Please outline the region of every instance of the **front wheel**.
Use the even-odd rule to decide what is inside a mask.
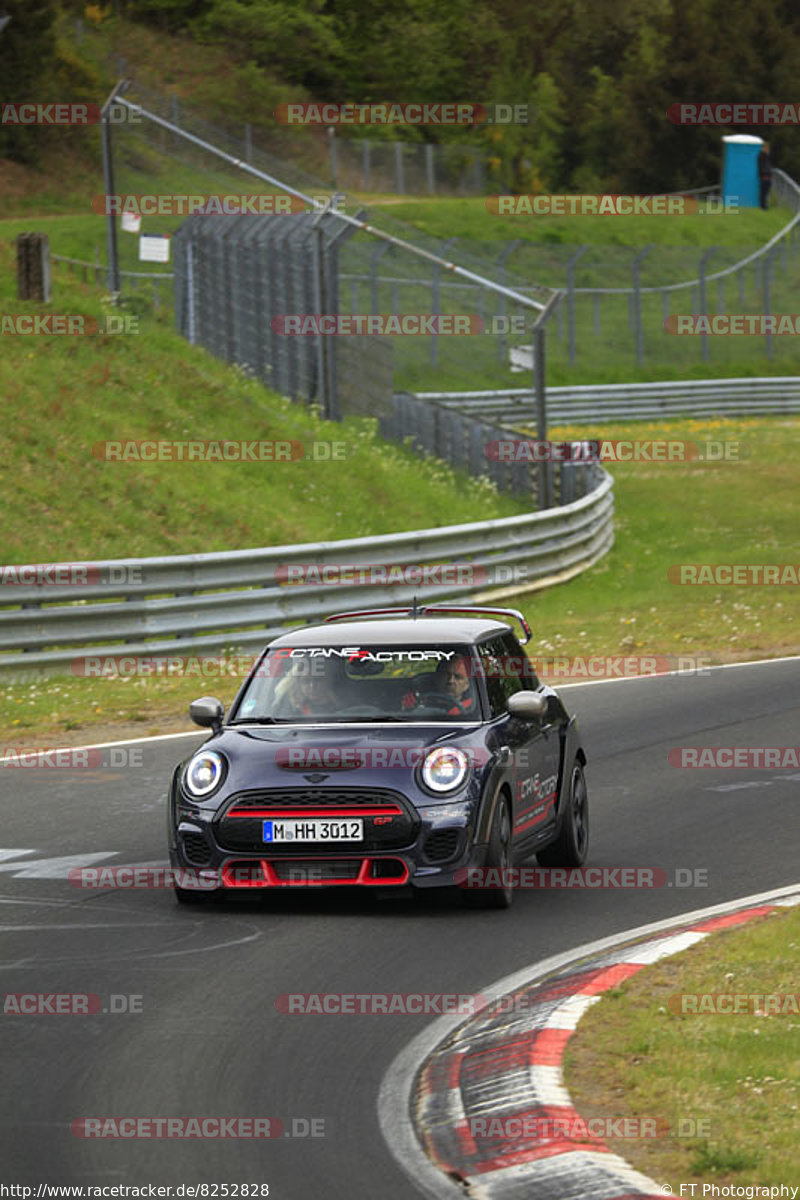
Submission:
[[[550,868],[558,867],[567,868],[582,866],[587,859],[589,834],[588,793],[582,764],[577,758],[572,765],[566,807],[563,813],[560,831],[555,842],[537,853],[537,860],[542,866]]]
[[[513,887],[507,883],[511,861],[511,826],[509,806],[505,799],[501,798],[496,805],[490,830],[488,848],[484,868],[485,875],[492,871],[492,876],[484,887],[472,890],[466,889],[462,891],[462,902],[466,907],[485,909],[506,909],[510,907],[513,899]]]

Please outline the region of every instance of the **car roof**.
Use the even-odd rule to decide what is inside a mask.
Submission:
[[[400,644],[404,645],[435,646],[444,643],[471,645],[490,636],[513,632],[507,623],[485,618],[451,617],[362,619],[306,626],[278,637],[270,643],[270,647],[330,646],[337,647],[368,643],[378,645]]]

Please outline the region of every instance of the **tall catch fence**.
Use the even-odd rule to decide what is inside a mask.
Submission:
[[[136,258],[137,237],[118,233],[119,280],[128,299],[132,290],[159,303],[175,269],[183,275],[177,286],[178,318],[188,337],[191,308],[187,298],[198,277],[215,281],[215,289],[194,298],[195,313],[204,324],[197,340],[231,347],[252,343],[253,331],[230,333],[232,324],[252,322],[251,309],[261,303],[254,292],[253,271],[244,271],[239,295],[235,276],[223,281],[213,261],[239,238],[245,248],[234,251],[240,264],[252,251],[286,277],[274,288],[293,304],[292,314],[427,317],[420,334],[325,335],[328,347],[299,350],[277,342],[314,341],[314,333],[290,334],[265,329],[261,345],[241,363],[298,398],[328,405],[318,391],[328,381],[342,388],[341,412],[354,403],[375,413],[379,395],[385,411],[390,391],[474,390],[524,386],[536,370],[533,332],[543,304],[558,291],[564,295],[549,324],[548,365],[560,372],[590,366],[595,379],[614,378],[621,366],[663,368],[664,377],[690,362],[726,373],[760,373],[765,354],[776,373],[789,374],[794,370],[794,338],[771,336],[729,337],[677,334],[674,318],[689,314],[793,312],[800,279],[800,189],[783,171],[774,170],[774,195],[789,217],[777,235],[751,247],[714,244],[733,228],[740,214],[721,211],[714,188],[697,190],[702,209],[679,219],[703,224],[703,246],[566,243],[515,237],[494,240],[505,218],[486,211],[487,239],[434,238],[395,219],[391,206],[382,206],[372,219],[352,200],[336,195],[340,211],[316,225],[288,214],[257,227],[235,217],[201,217],[190,225],[209,262],[189,264],[182,248],[188,229],[173,244],[173,262],[152,269],[155,281]],[[250,138],[211,126],[169,98],[136,88],[136,104],[123,101],[135,122],[109,126],[117,194],[270,193],[308,197],[307,213],[332,198],[329,190],[306,166],[265,151]],[[307,267],[294,265],[296,249],[327,275],[321,282],[326,308],[308,302]],[[162,214],[142,217],[142,232],[176,235],[186,216]],[[461,317],[465,332],[449,332],[448,318]],[[608,217],[623,231],[625,217]],[[337,411],[337,397],[330,395],[330,412]],[[580,217],[572,222],[580,238]]]
[[[469,363],[503,361],[512,347],[538,346],[526,374],[537,397],[538,435],[546,438],[544,391],[545,328],[561,296],[557,290],[530,286],[524,296],[499,278],[479,272],[483,262],[471,254],[451,254],[449,245],[409,230],[381,212],[380,225],[371,224],[364,210],[346,211],[337,197],[323,194],[301,173],[277,176],[275,162],[251,149],[245,162],[239,145],[210,143],[207,126],[183,113],[180,122],[122,96],[113,100],[130,118],[122,123],[105,122],[106,191],[119,211],[131,196],[144,214],[136,232],[169,244],[177,325],[188,340],[243,368],[292,399],[317,404],[324,415],[337,420],[349,414],[376,416],[389,430],[398,378],[417,371],[459,375]],[[109,285],[113,293],[127,292],[135,241],[111,219],[108,223]],[[220,197],[232,211],[186,214],[190,198]],[[535,499],[537,506],[548,507],[556,493],[549,470],[540,468]],[[377,273],[387,263],[405,279],[402,295]],[[467,293],[447,289],[453,279],[471,286]]]

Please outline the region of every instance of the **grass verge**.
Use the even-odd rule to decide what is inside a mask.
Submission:
[[[567,659],[570,664],[604,656],[684,656],[702,666],[799,652],[797,588],[680,586],[667,582],[667,569],[674,563],[782,563],[795,561],[797,461],[800,456],[800,418],[769,421],[689,421],[603,429],[607,437],[674,438],[738,442],[739,462],[621,463],[612,465],[616,495],[615,544],[610,553],[586,574],[541,592],[510,596],[496,602],[521,607],[535,634],[528,649],[533,659]],[[54,744],[189,727],[185,714],[190,700],[203,693],[216,694],[227,706],[241,681],[228,662],[188,676],[92,679],[62,675],[27,684],[0,683],[0,718],[15,744]],[[173,532],[190,540],[197,533],[186,511]],[[39,543],[42,561],[52,557],[61,543],[52,535]],[[257,544],[251,529],[249,542],[236,526],[237,545]],[[585,431],[553,430],[553,436],[585,436]],[[564,666],[555,666],[554,683],[566,682]],[[294,507],[297,522],[308,512]],[[320,517],[311,501],[312,522]],[[108,535],[120,539],[120,526]],[[118,553],[119,540],[110,543]]]
[[[673,1135],[635,1139],[604,1138],[610,1149],[656,1180],[669,1184],[676,1195],[690,1195],[687,1184],[750,1185],[770,1186],[790,1182],[797,1165],[797,1117],[800,1100],[800,1063],[796,1050],[799,1021],[796,1011],[773,1012],[776,1002],[749,1005],[749,1011],[730,1015],[714,1012],[681,1014],[680,995],[714,994],[760,996],[796,994],[800,912],[796,909],[763,918],[744,928],[716,934],[698,946],[637,973],[631,980],[603,997],[581,1021],[566,1050],[565,1079],[575,1106],[583,1117],[657,1118],[668,1125]],[[767,1015],[753,1014],[757,1006]]]

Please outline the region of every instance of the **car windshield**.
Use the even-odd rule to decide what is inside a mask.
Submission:
[[[260,721],[280,722],[425,721],[469,722],[480,718],[480,700],[476,684],[477,658],[469,647],[446,645],[428,647],[384,646],[284,647],[269,651],[251,676],[232,723]]]

